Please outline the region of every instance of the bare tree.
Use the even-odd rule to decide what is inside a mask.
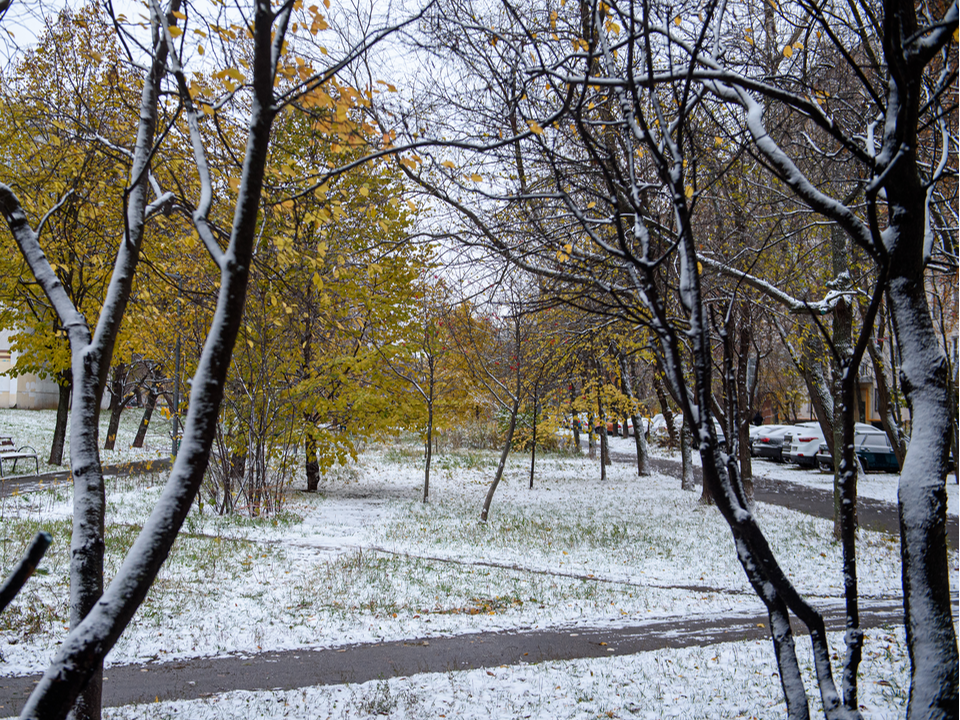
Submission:
[[[948,127],[955,126],[955,108],[945,106],[947,91],[956,80],[956,3],[941,16],[919,18],[912,2],[889,0],[879,9],[866,3],[798,3],[755,18],[775,48],[778,25],[791,27],[778,74],[769,75],[770,57],[761,57],[749,34],[752,9],[747,6],[711,2],[693,9],[649,3],[585,2],[561,12],[507,1],[494,11],[467,3],[434,19],[432,44],[466,75],[460,84],[475,90],[449,97],[453,111],[476,107],[475,126],[459,130],[435,121],[460,162],[447,173],[434,155],[414,175],[424,189],[460,214],[459,237],[492,248],[523,269],[561,284],[589,287],[628,314],[638,308],[658,339],[665,377],[700,451],[705,484],[731,528],[746,576],[767,607],[789,718],[805,718],[810,714],[788,620],[791,611],[810,628],[819,694],[827,718],[858,718],[857,677],[861,651],[855,545],[854,377],[881,300],[886,293],[897,330],[906,394],[913,410],[914,433],[901,476],[900,495],[905,608],[913,671],[909,717],[954,717],[957,703],[957,651],[949,604],[949,576],[945,540],[945,473],[952,429],[943,352],[937,343],[925,295],[924,267],[935,254],[956,266],[952,207],[941,194],[957,156]],[[847,632],[839,686],[835,680],[822,616],[787,580],[755,520],[741,482],[739,463],[717,445],[712,398],[715,341],[704,302],[696,222],[700,198],[711,180],[701,156],[704,132],[747,148],[805,208],[833,223],[877,265],[860,339],[836,359],[842,369],[843,459],[840,465]],[[803,62],[847,62],[869,110],[804,83]],[[856,207],[843,181],[822,183],[804,171],[799,158],[842,156],[859,167],[864,201]],[[799,131],[781,136],[772,125],[793,114],[803,117]]]

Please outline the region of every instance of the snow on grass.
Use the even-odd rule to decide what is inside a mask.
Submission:
[[[630,464],[614,464],[601,484],[596,460],[551,454],[540,459],[534,489],[527,488],[529,456],[513,456],[493,503],[490,523],[479,523],[479,513],[496,460],[495,452],[450,451],[435,458],[429,505],[421,504],[422,461],[413,444],[394,443],[364,451],[358,464],[334,470],[316,495],[305,493],[303,475],[288,479],[284,511],[275,517],[219,516],[195,505],[161,574],[127,631],[106,660],[111,664],[347,644],[521,628],[630,625],[649,618],[762,610],[735,558],[730,532],[715,508],[699,505],[699,493],[681,492],[678,479],[659,474],[639,479]],[[487,685],[482,672],[282,694],[242,694],[182,711],[192,717],[253,717],[271,707],[311,707],[295,717],[362,717],[384,692],[387,704],[408,694],[424,717],[435,717],[443,706],[452,717],[467,717],[489,699],[505,717],[594,717],[642,708],[698,708],[695,717],[782,716],[769,643],[741,643],[724,650],[740,663],[717,663],[709,676],[714,648],[507,669],[494,673],[507,679]],[[7,573],[38,528],[51,531],[55,540],[38,574],[0,619],[0,674],[20,674],[42,670],[66,632],[71,494],[63,487],[4,499],[0,505],[4,536],[0,570]],[[761,503],[756,513],[779,559],[801,592],[816,604],[841,595],[840,551],[832,538],[832,523]],[[107,577],[112,576],[160,492],[163,476],[108,478]],[[899,547],[896,538],[863,531],[858,548],[861,592],[866,596],[900,595]],[[594,672],[583,697],[601,697],[604,704],[577,700],[572,682]],[[695,667],[677,681],[662,671],[671,664]],[[889,646],[890,664],[902,663],[902,640]],[[527,705],[513,690],[537,686]],[[893,666],[877,677],[900,677]],[[180,710],[148,717],[179,717]]]
[[[32,410],[5,408],[0,411],[0,435],[10,435],[16,447],[29,446],[37,451],[41,473],[68,469],[70,453],[69,428],[65,443],[62,466],[51,465],[46,462],[49,458],[57,410]],[[121,414],[114,450],[101,450],[101,461],[105,466],[135,460],[148,460],[169,457],[171,448],[169,419],[164,418],[162,409],[158,408],[154,413],[143,447],[139,449],[131,447],[136,435],[142,414],[142,409],[130,408]],[[100,413],[99,434],[102,444],[107,435],[110,412],[105,410]],[[26,465],[20,464],[17,469],[22,473]],[[31,461],[29,471],[34,469]]]

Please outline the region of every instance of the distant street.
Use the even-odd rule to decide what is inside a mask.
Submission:
[[[833,519],[833,497],[831,493],[797,483],[765,477],[763,473],[764,461],[754,462],[754,497],[757,501],[778,505],[811,515],[828,519]],[[899,535],[898,511],[896,505],[860,496],[856,505],[861,528]],[[681,473],[681,462],[672,459],[651,457],[651,466],[659,472],[680,477]],[[958,517],[947,515],[947,538],[950,548],[958,548]],[[614,462],[636,464],[636,455],[611,451],[611,458]],[[703,483],[701,468],[695,466],[694,473],[697,484]],[[890,474],[891,482],[897,482],[896,475]]]

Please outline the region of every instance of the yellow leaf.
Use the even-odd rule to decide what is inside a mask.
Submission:
[[[783,55],[788,58],[792,57],[793,51],[793,47],[789,45],[788,45],[784,47],[783,51]]]
[[[587,204],[587,209],[592,209],[596,206],[596,202],[591,202]]]
[[[687,185],[685,189],[685,195],[687,199],[689,199],[693,197],[694,193],[694,189],[691,185]]]
[[[677,16],[674,21],[675,25],[679,26],[681,23],[681,18],[678,16]]]
[[[177,26],[168,26],[168,30],[170,34],[173,38],[179,37],[184,32],[181,28]]]
[[[543,128],[535,121],[528,121],[528,125],[530,129],[534,134],[539,135],[543,133]]]
[[[448,160],[443,162],[442,161],[441,165],[450,169],[455,169],[455,165],[452,161]]]
[[[703,266],[702,268],[702,263],[698,261],[697,264],[698,273],[701,274],[702,274]]]
[[[173,11],[171,14],[175,17],[181,20],[186,20],[187,16],[183,13],[178,11]]]
[[[471,180],[475,182],[481,182],[483,179],[482,175],[478,174],[479,173],[475,173],[470,176]]]

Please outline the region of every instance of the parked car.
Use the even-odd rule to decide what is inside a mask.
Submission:
[[[794,462],[803,467],[815,467],[817,463],[817,454],[820,444],[825,441],[821,428],[817,422],[808,422],[795,425],[784,437],[783,452],[784,461]]]
[[[862,442],[856,446],[856,453],[865,472],[878,471],[890,471],[897,472],[901,469],[892,446],[885,432],[866,434]]]
[[[899,471],[899,465],[892,447],[885,433],[881,430],[865,423],[857,423],[855,427],[854,449],[865,472],[876,470],[882,470]],[[817,463],[821,470],[828,471],[833,471],[833,460],[826,442],[822,442],[816,457]]]
[[[719,447],[725,450],[727,449],[726,437],[724,432],[723,427],[717,420],[714,420],[714,425]]]
[[[777,427],[773,425],[762,426],[764,425],[750,425],[748,431],[749,438],[751,443],[757,435],[763,431],[767,428]]]
[[[753,440],[751,444],[751,455],[757,457],[771,459],[779,462],[783,462],[782,453],[784,434],[791,430],[790,426],[780,425],[769,425],[761,427],[760,431],[753,436]]]

